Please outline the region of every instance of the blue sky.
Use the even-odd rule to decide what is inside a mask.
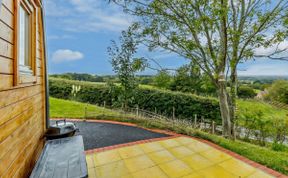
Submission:
[[[104,75],[113,73],[107,53],[107,48],[110,44],[111,40],[117,40],[121,31],[126,29],[133,20],[125,14],[117,6],[109,4],[103,0],[45,0],[46,18],[46,29],[49,73],[77,72]],[[288,75],[288,62],[280,61],[273,61],[262,59],[262,60],[252,61],[239,65],[239,75]],[[173,54],[165,52],[160,52],[148,53],[143,47],[139,47],[139,56],[152,57],[163,66],[169,68],[176,68],[188,62],[188,61]],[[155,72],[150,70],[146,70],[141,74],[154,74]],[[265,49],[259,49],[259,51],[265,51]],[[288,45],[288,42],[284,45]]]

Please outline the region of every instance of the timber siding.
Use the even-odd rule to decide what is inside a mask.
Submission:
[[[19,177],[27,177],[34,165],[43,147],[43,135],[45,131],[45,96],[44,73],[45,69],[44,62],[45,56],[42,52],[44,51],[41,9],[41,2],[38,0],[31,0],[37,7],[35,13],[35,19],[33,24],[35,31],[34,35],[36,44],[32,45],[35,51],[34,67],[34,73],[33,80],[29,77],[18,74],[17,67],[17,7],[20,0],[0,0],[0,177],[6,178]]]

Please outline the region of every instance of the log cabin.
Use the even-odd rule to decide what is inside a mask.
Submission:
[[[43,136],[48,125],[48,116],[47,86],[45,41],[42,2],[41,0],[0,0],[0,177],[6,178],[19,177],[27,177],[31,172],[43,148],[44,144]]]

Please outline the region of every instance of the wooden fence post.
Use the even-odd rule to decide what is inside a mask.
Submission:
[[[157,114],[157,108],[155,106],[155,114]]]
[[[197,125],[197,114],[195,114],[194,117],[194,126],[196,129]]]
[[[173,121],[175,118],[175,107],[173,105],[173,109],[172,113],[173,111],[172,115]]]
[[[202,126],[203,128],[203,125],[205,130],[204,116],[201,116],[200,126],[200,130]]]
[[[136,115],[139,116],[139,106],[137,104],[136,111]]]
[[[106,105],[106,101],[104,101],[103,106],[105,109]]]
[[[215,134],[215,121],[212,121],[212,134]]]

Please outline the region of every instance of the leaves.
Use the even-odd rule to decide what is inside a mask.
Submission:
[[[144,61],[140,58],[133,58],[137,51],[137,45],[140,43],[137,39],[137,35],[134,34],[134,31],[138,29],[138,24],[136,23],[129,27],[127,31],[123,31],[121,36],[119,40],[121,44],[118,46],[115,41],[111,41],[111,47],[108,47],[108,52],[111,58],[111,62],[114,72],[116,72],[120,81],[122,89],[122,94],[118,98],[124,103],[125,107],[134,99],[135,91],[138,85],[135,76],[135,72],[143,70],[144,66]]]

